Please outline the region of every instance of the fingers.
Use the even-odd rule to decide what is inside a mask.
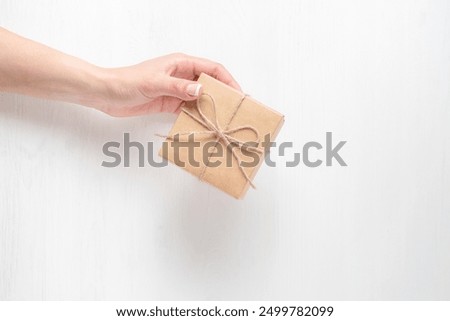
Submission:
[[[188,101],[197,99],[202,92],[202,85],[194,81],[173,77],[168,76],[163,79],[160,83],[159,94],[165,96],[169,96],[178,98],[182,100],[186,100]]]
[[[178,58],[175,63],[176,63],[176,69],[177,73],[185,74],[189,74],[197,76],[200,76],[201,73],[205,73],[234,88],[240,91],[242,90],[239,85],[229,72],[225,69],[223,65],[203,58],[194,57],[182,54],[176,54]]]

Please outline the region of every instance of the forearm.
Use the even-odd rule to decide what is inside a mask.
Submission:
[[[0,27],[0,91],[19,93],[39,97],[93,106],[108,92],[107,75],[106,70],[88,63],[82,60],[65,54],[33,41],[21,37]]]
[[[207,73],[240,91],[239,85],[222,65],[206,59],[180,54],[173,54],[148,60],[133,66],[117,68],[101,68],[38,43],[21,37],[0,27],[0,92],[11,92],[74,103],[92,107],[113,116],[134,116],[157,112],[173,112],[178,113],[186,100],[194,100],[198,98],[201,92],[201,85],[195,81],[201,73]]]

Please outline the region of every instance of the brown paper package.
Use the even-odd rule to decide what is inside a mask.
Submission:
[[[204,135],[197,133],[209,130],[185,113],[181,112],[160,151],[159,155],[171,162],[183,168],[194,175],[238,199],[242,199],[251,185],[239,167],[238,161],[232,155],[224,142],[213,135]],[[198,81],[203,87],[203,93],[197,101],[186,102],[184,107],[187,111],[201,119],[197,106],[201,104],[201,109],[206,117],[214,123],[215,118],[214,114],[213,97],[215,104],[218,125],[224,130],[236,128],[242,126],[251,126],[259,132],[259,143],[257,147],[261,148],[265,135],[269,134],[272,142],[275,138],[284,122],[284,116],[248,96],[243,98],[244,94],[205,74],[201,74]],[[235,146],[236,152],[242,164],[246,162],[246,166],[241,166],[250,179],[253,179],[264,159],[268,146],[262,154],[253,153],[253,158],[249,153],[245,153]],[[195,142],[199,142],[201,146],[190,149],[193,154],[189,156],[189,148],[174,148],[172,139],[177,133],[179,142],[187,142],[191,132]],[[254,132],[250,130],[240,130],[229,135],[243,142],[257,142],[258,140]],[[208,143],[208,154],[203,155],[204,145]],[[255,165],[249,166],[250,163],[256,163],[254,159],[259,160]],[[174,158],[176,149],[179,157]],[[189,158],[195,160],[189,163]]]

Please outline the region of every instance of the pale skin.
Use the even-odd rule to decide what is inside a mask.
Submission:
[[[122,117],[142,115],[159,112],[179,113],[184,101],[195,100],[202,92],[201,85],[194,80],[203,72],[239,90],[239,86],[232,76],[221,64],[202,58],[194,57],[179,53],[151,59],[135,65],[118,68],[103,68],[66,54],[33,41],[19,36],[5,29],[0,28],[0,92],[17,93],[46,99],[62,101],[91,107],[112,116]]]

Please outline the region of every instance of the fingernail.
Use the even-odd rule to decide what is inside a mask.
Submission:
[[[198,97],[199,94],[202,87],[202,85],[200,84],[191,84],[187,86],[187,94],[193,97]]]

